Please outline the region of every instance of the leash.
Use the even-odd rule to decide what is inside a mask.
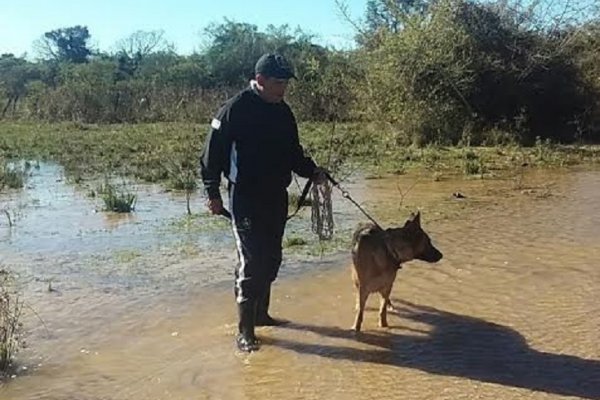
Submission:
[[[310,177],[306,183],[300,196],[297,201],[296,209],[295,210],[292,214],[287,217],[287,220],[289,220],[295,216],[303,206],[305,201],[307,197],[313,181]]]
[[[351,196],[348,191],[341,187],[339,183],[333,178],[329,172],[325,172],[325,176],[331,183],[331,184],[341,192],[342,196],[351,202],[378,228],[383,231],[383,229],[380,224],[363,209]],[[299,211],[303,206],[306,199],[311,186],[313,183],[313,179],[308,179],[298,200],[297,205],[295,210],[292,214],[287,217],[287,221],[288,220],[294,217]],[[223,208],[219,214],[220,215],[230,220],[232,219],[232,215],[227,209]]]
[[[383,230],[380,224],[363,209],[350,195],[348,191],[342,188],[338,182],[328,173],[330,172],[324,172],[327,178],[332,184],[335,187],[340,191],[343,197],[347,199],[355,205],[371,222],[373,222],[376,227]]]
[[[386,232],[376,220],[372,217],[352,198],[347,190],[343,189],[335,179],[327,172],[325,172],[327,178],[332,184],[335,187],[341,192],[342,196],[352,202],[382,233],[385,249],[389,256],[397,265],[399,270],[401,267],[402,261],[396,254],[391,247],[388,241],[388,237]]]
[[[298,199],[295,211],[291,215],[287,216],[287,220],[293,218],[299,211],[303,206],[306,199],[309,191],[312,184],[312,179],[308,179],[304,187],[300,197]],[[225,208],[222,208],[220,213],[218,214],[232,221],[232,216],[230,211]]]
[[[333,178],[329,172],[325,171],[325,176],[333,186],[339,190],[344,198],[348,200],[358,208],[375,226],[383,235],[383,238],[385,249],[389,256],[399,268],[401,268],[402,260],[397,256],[388,243],[386,232],[377,221],[362,208],[358,202],[353,199],[348,191],[341,187],[341,185]],[[313,179],[308,179],[297,202],[296,209],[291,215],[287,216],[287,220],[293,218],[300,210],[303,206],[313,183]],[[220,215],[232,221],[232,215],[227,209],[222,208]]]
[[[350,201],[370,220],[380,229],[383,230],[379,223],[372,217],[350,196],[349,192],[341,187],[339,183],[333,178],[329,172],[325,172],[325,176],[331,183],[335,187],[341,192],[342,196]],[[312,179],[308,179],[298,200],[296,209],[291,215],[287,217],[288,220],[295,216],[303,206],[313,181]]]

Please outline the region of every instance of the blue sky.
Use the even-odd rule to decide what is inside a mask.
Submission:
[[[222,22],[225,17],[235,21],[255,24],[262,31],[269,23],[277,26],[287,24],[292,28],[299,27],[306,32],[318,35],[320,43],[346,49],[352,42],[353,29],[340,15],[334,0],[272,0],[266,1],[254,0],[98,0],[0,0],[0,53],[13,53],[19,56],[24,54],[33,55],[32,43],[46,32],[58,28],[79,25],[87,26],[92,36],[91,43],[98,50],[111,51],[117,41],[126,37],[138,30],[163,30],[168,41],[174,44],[178,53],[188,54],[200,47],[202,43],[201,31],[211,22]],[[346,0],[350,12],[355,19],[363,17],[367,0]]]

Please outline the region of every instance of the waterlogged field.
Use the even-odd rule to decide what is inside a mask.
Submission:
[[[234,352],[235,314],[231,281],[237,256],[227,220],[205,214],[202,192],[191,190],[189,216],[185,190],[177,190],[177,175],[195,169],[206,126],[174,124],[126,126],[0,125],[0,144],[5,170],[22,171],[23,187],[2,186],[0,207],[10,215],[12,227],[0,212],[0,265],[18,280],[20,297],[26,304],[22,318],[27,346],[18,352],[8,377],[0,383],[0,399],[55,399],[324,398],[366,398],[453,399],[462,398],[509,399],[600,398],[600,347],[597,341],[599,277],[596,260],[600,257],[600,174],[597,147],[559,147],[540,142],[535,147],[453,148],[434,146],[418,149],[393,144],[392,139],[368,140],[369,127],[341,126],[333,134],[327,125],[302,125],[302,140],[316,159],[329,160],[346,191],[384,226],[401,225],[412,210],[421,210],[424,227],[445,256],[436,267],[411,261],[399,274],[392,296],[398,310],[389,317],[390,329],[377,328],[377,297],[370,297],[362,334],[355,336],[349,330],[354,314],[354,296],[348,269],[350,237],[355,225],[367,219],[335,189],[333,201],[336,232],[332,241],[320,242],[310,230],[310,209],[305,209],[289,223],[285,239],[285,260],[273,294],[274,313],[293,322],[285,328],[263,328],[258,333],[264,344],[262,351],[248,356]],[[118,189],[136,195],[135,208],[129,213],[107,212],[99,188],[109,180]],[[300,180],[289,188],[296,195],[304,182]]]

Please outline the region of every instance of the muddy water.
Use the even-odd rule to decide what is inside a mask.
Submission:
[[[370,297],[362,334],[354,335],[347,328],[352,324],[354,303],[346,253],[315,257],[290,254],[274,290],[273,312],[292,321],[286,328],[261,328],[258,333],[264,344],[262,351],[246,356],[233,352],[235,313],[229,281],[229,265],[235,258],[219,230],[190,234],[197,252],[177,247],[184,234],[156,231],[148,221],[137,226],[140,242],[132,235],[121,236],[122,252],[132,252],[134,256],[107,257],[91,245],[79,256],[76,249],[37,252],[25,245],[2,256],[4,265],[30,278],[24,294],[45,323],[45,327],[29,315],[30,347],[20,354],[21,366],[16,377],[0,386],[0,399],[318,399],[322,398],[491,399],[540,399],[573,398],[600,399],[600,196],[600,171],[583,171],[566,173],[529,173],[520,189],[513,191],[514,181],[449,180],[440,182],[409,176],[347,183],[348,190],[384,224],[399,222],[418,205],[423,211],[423,225],[446,256],[436,267],[417,262],[408,263],[398,276],[392,297],[397,310],[389,316],[390,329],[377,328],[377,297]],[[363,218],[341,200],[335,218],[348,220],[348,225]],[[169,243],[161,247],[149,244],[157,233]],[[103,231],[94,236],[108,242],[116,239]],[[48,275],[56,280],[52,292],[47,291]],[[466,199],[455,199],[450,193],[460,191]],[[126,220],[119,229],[133,229]]]
[[[116,178],[112,181],[118,188],[135,194],[137,198],[134,214],[124,214],[100,212],[103,206],[101,198],[93,196],[103,181],[91,182],[78,186],[68,184],[62,168],[55,164],[42,163],[40,168],[31,170],[31,175],[27,180],[25,190],[12,191],[0,197],[0,206],[9,210],[15,220],[15,226],[12,230],[4,229],[0,230],[0,249],[2,253],[49,255],[92,255],[100,252],[139,249],[143,250],[160,245],[170,244],[171,237],[159,234],[159,230],[165,228],[165,222],[175,224],[176,218],[185,215],[185,200],[183,196],[173,193],[168,193],[158,186],[148,185],[137,185]],[[197,212],[200,205],[198,197],[193,195],[191,202],[193,211]],[[208,244],[214,242],[210,236],[204,236]]]

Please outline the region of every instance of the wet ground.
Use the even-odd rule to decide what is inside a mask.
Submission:
[[[303,247],[286,249],[285,265],[274,289],[273,313],[293,321],[285,328],[261,328],[258,332],[265,346],[257,353],[245,356],[234,352],[235,314],[231,282],[234,248],[225,221],[201,215],[185,223],[185,198],[150,186],[138,186],[138,208],[132,216],[112,216],[96,211],[101,203],[64,181],[59,167],[45,165],[28,180],[28,189],[3,196],[1,204],[16,212],[16,225],[10,230],[0,221],[0,261],[5,268],[18,272],[25,286],[23,296],[32,310],[26,318],[29,347],[20,353],[17,376],[0,385],[0,399],[318,399],[322,398],[487,399],[542,399],[575,398],[600,399],[600,180],[600,171],[528,172],[524,180],[449,179],[434,183],[430,177],[401,176],[374,180],[357,179],[344,184],[352,195],[385,225],[401,224],[411,209],[422,208],[423,225],[446,257],[436,266],[412,261],[399,273],[392,296],[398,310],[389,316],[390,329],[377,328],[377,297],[370,297],[361,335],[355,335],[348,329],[353,321],[354,301],[347,251],[331,251],[321,255]],[[348,201],[334,198],[339,235],[347,235],[358,221],[366,220]],[[291,235],[298,235],[309,220],[306,211],[288,227]],[[200,198],[193,198],[192,209],[200,212]],[[453,197],[457,191],[467,198]]]

